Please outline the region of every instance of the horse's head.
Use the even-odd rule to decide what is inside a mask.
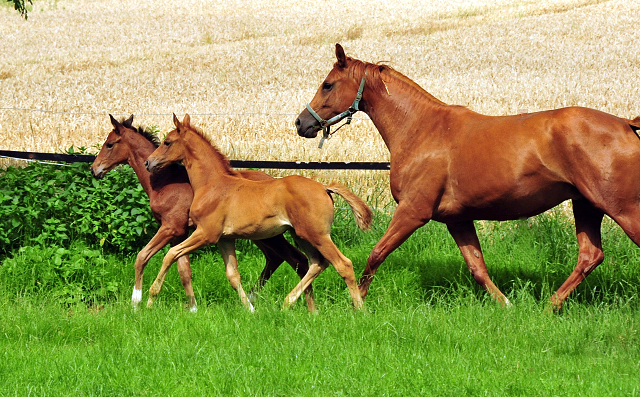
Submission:
[[[129,150],[127,145],[122,143],[123,134],[131,133],[135,132],[132,127],[133,115],[121,122],[117,121],[112,115],[109,115],[113,128],[107,137],[99,152],[91,166],[91,171],[93,176],[98,179],[103,178],[105,174],[118,165],[126,163],[129,155]]]
[[[179,121],[175,114],[173,116],[173,121],[176,128],[168,133],[164,141],[148,158],[145,163],[147,170],[151,172],[155,172],[170,164],[182,161],[184,159],[185,149],[184,137],[188,129],[193,129],[190,124],[190,116],[186,113],[182,122]]]
[[[329,133],[329,127],[347,117],[349,122],[352,114],[357,111],[364,87],[364,77],[357,79],[350,72],[349,65],[353,60],[345,55],[343,48],[340,44],[336,44],[336,56],[337,60],[332,69],[318,89],[312,100],[300,114],[295,122],[298,134],[307,138],[313,138],[317,136],[318,131],[323,130],[326,139]]]

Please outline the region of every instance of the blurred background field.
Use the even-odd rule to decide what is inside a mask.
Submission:
[[[640,33],[640,3],[620,0],[498,1],[473,0],[388,2],[384,1],[355,1],[344,7],[329,1],[201,1],[197,2],[90,0],[37,0],[26,21],[7,6],[0,10],[0,149],[58,152],[71,146],[97,148],[111,127],[106,113],[121,115],[135,114],[137,123],[158,127],[163,134],[172,128],[171,114],[190,113],[194,122],[232,159],[254,160],[387,161],[389,153],[365,114],[358,114],[353,125],[340,131],[321,151],[316,142],[297,137],[293,124],[296,116],[313,95],[334,62],[334,44],[339,41],[350,55],[370,62],[384,62],[403,72],[445,103],[464,105],[483,114],[502,115],[574,105],[587,106],[630,119],[640,114]],[[391,201],[387,189],[386,173],[365,173],[316,171],[303,173],[359,186],[359,193],[383,207]]]

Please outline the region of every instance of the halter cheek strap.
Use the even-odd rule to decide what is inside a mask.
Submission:
[[[353,114],[360,110],[359,107],[359,103],[361,99],[365,84],[365,77],[363,76],[355,99],[352,105],[345,111],[327,120],[321,118],[311,107],[308,102],[305,107],[311,115],[319,122],[323,132],[323,136],[318,147],[322,148],[324,141],[329,138],[332,134],[330,131],[330,127],[347,117],[347,121],[336,129],[334,133],[336,132],[345,125],[350,124]]]

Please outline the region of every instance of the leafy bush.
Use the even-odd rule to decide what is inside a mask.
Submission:
[[[3,293],[13,296],[42,295],[47,296],[62,304],[90,303],[116,297],[122,282],[122,266],[106,259],[100,250],[91,249],[82,243],[74,243],[68,248],[56,246],[43,247],[39,246],[28,246],[22,247],[15,251],[13,257],[4,259],[0,268],[0,285],[4,289]]]
[[[12,250],[25,245],[55,245],[68,248],[73,241],[82,240],[95,247],[102,246],[106,251],[127,253],[138,251],[158,229],[149,208],[148,198],[130,167],[122,167],[109,173],[102,181],[93,179],[86,164],[78,163],[65,166],[37,163],[33,163],[24,168],[12,167],[0,171],[0,255],[5,255]]]

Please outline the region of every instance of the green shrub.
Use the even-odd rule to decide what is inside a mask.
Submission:
[[[142,248],[158,228],[149,209],[148,198],[130,167],[122,167],[109,173],[102,181],[95,180],[91,175],[87,164],[78,163],[67,166],[33,163],[24,168],[12,167],[0,171],[0,255],[6,255],[12,250],[24,245],[45,245],[54,244],[61,247],[68,247],[73,241],[82,240],[93,246],[100,246],[111,252],[135,252]]]
[[[3,259],[0,269],[0,284],[3,290],[3,295],[14,296],[43,296],[62,304],[70,304],[100,302],[117,297],[118,291],[124,284],[122,274],[123,268],[114,260],[109,261],[105,258],[100,250],[92,249],[81,243],[74,243],[68,248],[53,246],[46,247],[38,246],[28,246],[22,247],[15,251],[12,257]]]

